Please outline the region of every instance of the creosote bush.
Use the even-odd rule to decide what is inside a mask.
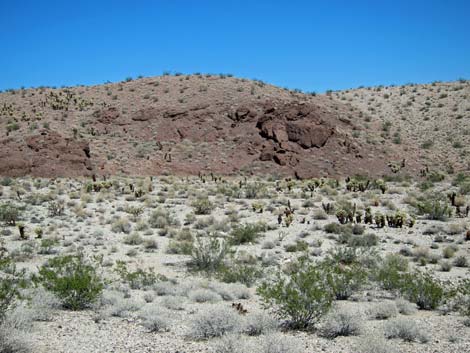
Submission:
[[[280,272],[274,280],[270,282],[264,282],[257,290],[264,303],[265,307],[274,309],[274,313],[289,327],[295,329],[307,329],[312,327],[319,321],[321,317],[327,313],[331,306],[334,298],[334,293],[330,286],[331,276],[315,263],[309,263],[306,259],[301,259],[297,264],[293,265],[293,269],[288,276]]]
[[[0,222],[1,222],[6,225],[11,226],[15,226],[15,225],[18,220],[20,216],[20,213],[19,208],[12,204],[8,202],[0,205]]]
[[[25,286],[25,271],[23,270],[21,271],[17,270],[16,266],[10,258],[6,257],[2,257],[0,253],[0,322],[1,324],[8,310],[15,306],[16,301],[19,297],[20,293],[20,289]]]
[[[194,201],[193,201],[191,205],[194,209],[194,213],[197,215],[209,215],[214,208],[214,205],[212,204],[208,198],[199,198]]]
[[[53,292],[60,300],[64,308],[72,310],[81,310],[86,308],[98,300],[102,292],[104,284],[93,265],[85,259],[83,255],[74,255],[58,256],[49,260],[40,269],[36,281],[41,284],[48,290]]]
[[[251,243],[255,242],[258,237],[260,236],[260,232],[264,231],[265,227],[260,224],[244,224],[233,229],[231,233],[230,243],[234,245],[238,245],[247,243]]]

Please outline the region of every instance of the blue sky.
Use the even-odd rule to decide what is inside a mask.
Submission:
[[[84,84],[89,85],[122,80],[128,77],[161,75],[164,71],[188,73],[230,73],[236,76],[259,79],[284,87],[320,92],[329,89],[344,89],[362,85],[397,84],[454,80],[458,78],[470,78],[470,1],[397,0],[393,1],[314,1],[216,0],[94,1],[0,0],[0,89],[46,85],[53,86]]]

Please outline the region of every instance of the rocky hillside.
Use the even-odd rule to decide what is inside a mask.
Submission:
[[[357,174],[383,175],[395,172],[416,175],[426,165],[439,165],[444,161],[457,170],[468,167],[465,151],[468,144],[469,95],[470,85],[467,81],[444,84],[365,89],[314,95],[290,91],[261,82],[220,75],[168,75],[89,87],[43,88],[8,91],[0,94],[0,175],[69,176],[115,174],[138,175],[218,173],[276,174],[296,176],[302,178],[317,176],[342,176]]]
[[[453,82],[438,82],[423,85],[411,84],[400,86],[359,88],[352,90],[332,92],[329,95],[332,100],[348,104],[364,112],[365,116],[361,124],[366,129],[381,131],[381,138],[369,142],[382,145],[386,140],[406,147],[407,153],[415,156],[425,165],[448,172],[460,170],[470,170],[470,81],[464,79]]]

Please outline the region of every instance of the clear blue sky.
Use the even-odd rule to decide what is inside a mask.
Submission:
[[[320,92],[329,89],[343,89],[362,85],[397,84],[453,80],[460,78],[470,78],[470,0],[425,0],[318,1],[298,0],[277,1],[254,0],[248,1],[214,0],[94,1],[0,0],[0,89],[50,85],[100,84],[106,81],[119,81],[128,77],[161,75],[163,71],[190,73],[229,73],[242,77],[260,79],[280,86]]]

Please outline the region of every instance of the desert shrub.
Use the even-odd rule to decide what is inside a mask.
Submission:
[[[151,238],[149,239],[145,239],[143,242],[144,249],[148,252],[153,251],[158,249],[158,243],[155,239]]]
[[[427,179],[428,180],[434,183],[440,182],[444,180],[445,178],[445,174],[439,171],[432,171],[428,174]]]
[[[415,313],[417,309],[416,304],[410,302],[402,298],[399,298],[395,300],[395,304],[399,313],[403,315],[410,315]]]
[[[321,209],[318,209],[313,212],[313,219],[318,220],[326,220],[328,219],[328,215],[325,211]]]
[[[372,318],[380,320],[384,320],[397,316],[398,312],[398,310],[397,306],[395,302],[387,301],[385,302],[376,304],[374,307],[369,310],[369,313]]]
[[[361,286],[365,284],[367,280],[367,272],[363,266],[360,263],[356,262],[344,265],[331,257],[327,257],[321,265],[325,273],[328,273],[328,280],[329,286],[334,295],[337,300],[347,300],[353,293],[361,288]]]
[[[468,261],[466,257],[464,256],[459,256],[455,258],[453,264],[457,267],[468,267]]]
[[[4,223],[6,225],[11,226],[15,226],[16,222],[18,221],[20,216],[20,212],[19,208],[9,202],[4,203],[0,204],[0,222]]]
[[[416,206],[419,213],[425,215],[428,219],[433,220],[446,221],[452,214],[452,209],[450,205],[444,200],[437,198],[426,200],[418,202]]]
[[[448,246],[443,249],[443,257],[447,259],[452,258],[454,256],[457,249],[456,250],[455,246],[450,245],[452,246]]]
[[[276,244],[273,241],[267,240],[263,242],[261,246],[263,250],[264,249],[271,249],[275,248]]]
[[[288,337],[278,334],[273,333],[265,336],[262,341],[260,346],[253,350],[254,352],[267,353],[299,353],[303,352],[303,348],[300,342],[294,338]]]
[[[383,337],[371,336],[367,336],[362,338],[359,342],[355,348],[355,353],[398,353],[394,346],[388,343]]]
[[[132,228],[132,227],[129,221],[125,218],[119,218],[113,222],[111,226],[111,230],[115,233],[123,233],[128,234],[131,232]]]
[[[212,272],[218,270],[222,266],[229,248],[227,244],[224,240],[211,236],[208,238],[197,237],[192,248],[190,266],[196,270],[201,271]]]
[[[200,303],[207,303],[205,302],[214,303],[221,301],[222,299],[220,295],[211,290],[203,288],[199,288],[194,290],[189,293],[189,297],[193,302]]]
[[[350,310],[342,309],[336,309],[328,314],[325,319],[319,330],[319,335],[329,339],[333,339],[339,336],[345,336],[358,335],[362,328],[361,315],[356,312]]]
[[[211,212],[214,208],[214,206],[208,198],[204,198],[199,198],[195,200],[191,203],[191,205],[194,209],[194,213],[197,215],[207,215],[211,213]]]
[[[26,298],[28,298],[29,304],[31,311],[32,319],[36,321],[48,321],[52,320],[54,310],[60,308],[61,304],[57,297],[52,293],[48,291],[41,287],[40,287],[30,291],[26,294]]]
[[[366,249],[340,246],[341,247],[335,247],[329,250],[328,253],[327,260],[333,263],[340,263],[345,265],[349,265],[359,263],[364,263],[368,261],[367,258],[370,256],[374,256],[374,253]]]
[[[443,272],[449,272],[452,268],[452,264],[448,261],[441,261],[440,266],[440,270]]]
[[[81,255],[69,255],[65,256],[58,256],[47,261],[44,265],[40,267],[36,280],[40,283],[48,290],[53,292],[60,300],[64,308],[75,310],[81,310],[87,308],[99,298],[103,289],[103,282],[97,272],[96,268]]]
[[[267,335],[263,336],[256,340],[252,340],[248,341],[238,334],[228,334],[223,336],[213,344],[211,352],[218,353],[245,353],[249,352],[264,353],[299,353],[303,352],[301,343],[296,339],[279,334],[272,333]]]
[[[264,231],[264,226],[257,224],[244,224],[233,229],[230,235],[230,243],[234,245],[238,245],[242,244],[255,242],[258,237],[260,236],[260,232]]]
[[[244,193],[246,198],[249,199],[254,199],[259,198],[266,193],[266,186],[258,182],[255,183],[247,183],[244,188]]]
[[[182,241],[170,240],[170,241],[167,247],[166,252],[169,254],[190,255],[191,255],[193,250],[193,246],[194,246],[192,241]]]
[[[378,243],[378,238],[375,234],[371,233],[367,233],[367,234],[361,236],[361,235],[352,236],[348,239],[347,244],[352,247],[369,247],[376,246]]]
[[[337,223],[333,222],[331,223],[329,223],[324,226],[323,229],[326,233],[335,234],[340,234],[341,232],[341,225]]]
[[[53,217],[63,215],[65,209],[64,207],[64,203],[61,199],[60,201],[51,201],[48,203],[48,207],[49,215]]]
[[[119,297],[116,301],[112,303],[107,312],[110,315],[114,317],[119,317],[121,318],[130,317],[132,313],[137,311],[140,309],[141,305],[132,299]]]
[[[191,320],[190,324],[189,335],[191,338],[201,340],[216,337],[220,337],[226,334],[237,332],[241,329],[241,317],[233,310],[225,306],[213,305],[198,312]]]
[[[461,280],[453,291],[452,296],[453,294],[455,304],[455,308],[463,315],[470,318],[470,279]]]
[[[331,307],[334,296],[334,294],[330,287],[330,280],[329,276],[321,267],[314,263],[309,263],[304,258],[293,266],[293,271],[288,275],[279,272],[274,280],[264,283],[258,287],[257,291],[264,303],[265,307],[273,308],[276,315],[281,319],[286,321],[287,326],[296,329],[306,329],[315,325],[318,321]]]
[[[2,257],[0,253],[0,324],[1,324],[8,310],[15,306],[17,300],[20,294],[20,290],[25,284],[25,270],[21,271],[17,270],[16,266],[10,258],[6,257]]]
[[[154,285],[159,281],[166,279],[163,276],[156,273],[152,269],[146,270],[139,268],[134,271],[130,271],[127,267],[125,262],[121,261],[117,261],[115,271],[120,277],[123,282],[129,285],[131,289],[143,289],[148,288]]]
[[[426,272],[421,272],[417,270],[412,273],[407,273],[403,274],[402,273],[398,290],[405,298],[414,303],[421,309],[428,310],[437,308],[447,296],[442,283]]]
[[[142,325],[150,332],[156,332],[169,331],[170,327],[171,319],[169,314],[161,309],[157,307],[150,307],[152,308],[147,308],[139,314],[139,317],[142,321]]]
[[[364,233],[365,229],[365,227],[359,224],[354,224],[352,227],[352,234],[357,235],[362,235]]]
[[[308,243],[302,240],[297,240],[295,243],[287,244],[284,246],[285,251],[288,252],[292,252],[307,251],[308,249]]]
[[[251,352],[250,348],[245,340],[238,334],[227,334],[222,336],[217,340],[214,343],[212,347],[212,352],[217,353],[240,353]]]
[[[240,283],[244,284],[249,287],[253,285],[262,275],[262,270],[256,265],[245,264],[238,261],[234,261],[229,264],[221,266],[218,271],[217,276],[222,282],[229,283]]]
[[[0,353],[23,353],[34,352],[32,342],[29,341],[27,337],[28,335],[27,333],[17,329],[2,325],[0,325]]]
[[[177,286],[173,283],[169,281],[166,281],[162,282],[157,282],[153,287],[154,290],[156,295],[161,296],[173,296],[177,294],[178,293]]]
[[[170,225],[178,225],[178,223],[177,219],[172,216],[168,211],[163,209],[164,208],[158,208],[158,209],[152,212],[149,217],[148,222],[151,228],[164,228]]]
[[[137,245],[141,244],[144,240],[140,235],[139,233],[135,232],[124,237],[123,242],[124,244],[129,245]]]
[[[395,290],[400,288],[402,279],[402,274],[408,270],[408,263],[407,259],[400,255],[396,254],[388,254],[373,275],[375,280],[380,284],[383,289],[388,290]]]
[[[184,304],[185,300],[184,297],[180,296],[166,296],[168,297],[164,297],[162,301],[162,305],[166,308],[172,310],[184,310]]]
[[[0,181],[0,185],[5,186],[9,186],[13,185],[14,181],[11,177],[3,177]]]
[[[250,336],[257,336],[261,335],[266,334],[275,330],[278,324],[276,320],[269,315],[264,312],[258,312],[260,313],[255,313],[247,316],[244,321],[243,326],[242,332]]]
[[[389,339],[392,338],[399,338],[405,341],[410,342],[418,342],[425,343],[429,341],[429,339],[425,333],[425,332],[420,329],[415,322],[405,319],[400,318],[385,323],[384,328],[385,337]]]
[[[246,286],[242,284],[236,283],[224,284],[214,283],[210,285],[210,288],[221,296],[223,300],[228,301],[236,299],[248,299],[252,296],[249,290]]]

